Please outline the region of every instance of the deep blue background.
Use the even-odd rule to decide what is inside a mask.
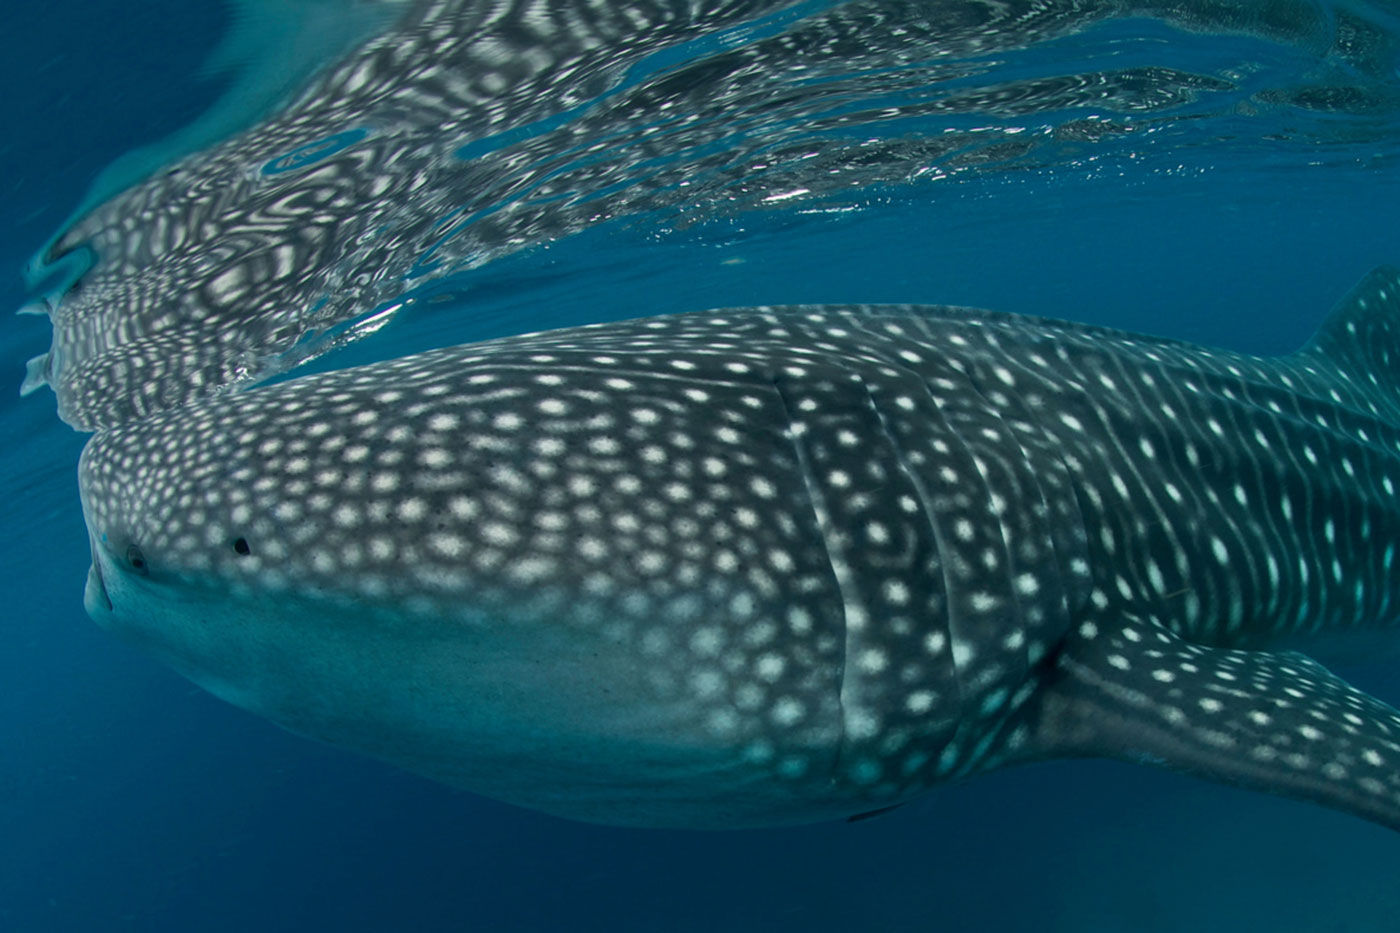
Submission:
[[[1342,815],[1118,764],[1065,762],[995,775],[932,794],[888,817],[859,824],[716,835],[631,831],[572,824],[479,799],[289,735],[207,696],[92,626],[80,607],[88,554],[71,473],[82,439],[52,419],[52,397],[0,395],[0,506],[4,625],[0,643],[0,930],[729,930],[1394,931],[1400,924],[1400,836]],[[464,306],[407,319],[325,364],[398,354],[439,342],[592,319],[755,301],[910,300],[964,303],[1113,324],[1259,352],[1284,352],[1306,337],[1331,303],[1377,262],[1400,262],[1400,183],[1390,142],[1391,169],[1256,167],[1249,159],[1197,151],[1199,172],[1117,179],[1013,176],[938,189],[852,219],[745,219],[724,237],[649,239],[643,230],[601,230],[485,268],[466,285]],[[173,130],[207,105],[219,87],[193,78],[227,19],[214,4],[91,2],[0,11],[3,125],[0,155],[0,269],[17,270],[78,202],[93,174],[121,152]],[[45,321],[30,316],[6,321],[0,360],[16,386],[25,360],[48,346]],[[1399,662],[1381,659],[1347,674],[1400,702]],[[0,303],[18,307],[25,295],[17,275],[0,279]]]

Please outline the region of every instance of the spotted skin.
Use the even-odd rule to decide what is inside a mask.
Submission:
[[[657,826],[747,826],[846,817],[898,804],[937,783],[1012,763],[1073,754],[1149,761],[1331,805],[1400,829],[1400,717],[1299,654],[1264,650],[1273,638],[1392,621],[1400,473],[1400,401],[1391,378],[1400,271],[1375,271],[1299,354],[1268,360],[1072,324],[942,307],[824,306],[723,310],[571,329],[446,349],[194,404],[94,435],[80,461],[81,490],[95,557],[86,602],[98,622],[145,645],[205,688],[282,724],[498,798],[585,820]]]

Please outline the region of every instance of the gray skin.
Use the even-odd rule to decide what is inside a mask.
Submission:
[[[571,329],[437,351],[197,403],[97,433],[84,451],[79,476],[94,558],[85,602],[98,623],[144,646],[211,692],[288,727],[481,793],[569,817],[621,824],[709,828],[820,821],[894,806],[938,783],[1004,765],[1055,756],[1096,755],[1145,761],[1318,802],[1400,829],[1400,716],[1300,654],[1265,650],[1270,642],[1393,620],[1400,469],[1400,404],[1393,379],[1400,272],[1381,268],[1357,288],[1305,350],[1271,361],[1071,324],[948,308],[835,306],[724,310]]]

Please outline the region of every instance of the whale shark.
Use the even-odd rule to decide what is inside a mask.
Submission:
[[[904,305],[820,305],[723,309],[572,328],[438,350],[190,403],[95,433],[80,458],[80,488],[93,556],[84,602],[93,618],[214,694],[293,730],[494,798],[581,820],[640,826],[726,828],[850,818],[897,806],[937,785],[1002,767],[1061,757],[1120,758],[1318,803],[1400,830],[1400,713],[1333,674],[1294,645],[1395,622],[1400,534],[1400,268],[1371,272],[1297,353],[1270,359],[1079,324],[959,308]]]

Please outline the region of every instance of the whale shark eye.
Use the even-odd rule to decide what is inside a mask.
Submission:
[[[148,564],[140,548],[135,545],[129,545],[126,551],[126,559],[129,566],[137,572],[143,575],[148,574]]]
[[[233,550],[238,554],[244,556],[248,555],[252,552],[246,538],[240,537],[232,542]]]

